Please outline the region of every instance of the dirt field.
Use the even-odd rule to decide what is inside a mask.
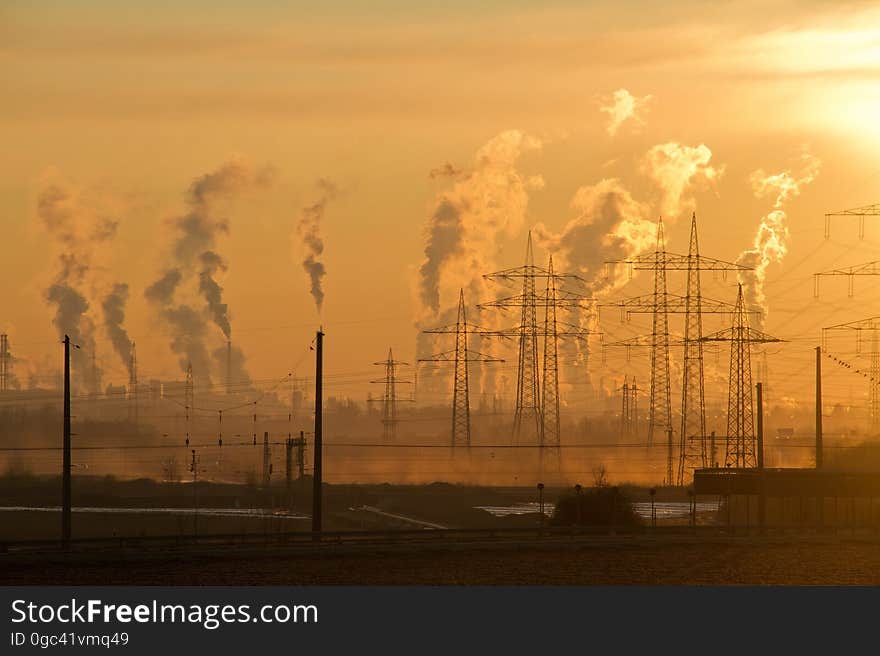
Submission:
[[[880,585],[880,542],[830,538],[783,541],[744,539],[693,542],[618,538],[599,542],[474,545],[354,549],[349,547],[331,548],[319,553],[295,553],[281,550],[191,554],[76,554],[68,556],[0,556],[0,581],[6,584],[40,584],[229,585],[712,585],[723,584],[832,585]]]

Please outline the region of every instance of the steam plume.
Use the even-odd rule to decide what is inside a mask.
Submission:
[[[743,286],[745,300],[749,307],[762,310],[757,323],[757,327],[762,327],[768,311],[764,286],[767,268],[771,262],[781,262],[788,251],[787,245],[789,233],[786,223],[787,214],[783,209],[787,201],[799,195],[803,187],[813,181],[819,173],[821,161],[805,150],[800,157],[800,170],[794,174],[790,168],[770,176],[762,169],[754,170],[749,179],[755,196],[759,198],[775,195],[773,210],[763,217],[757,229],[751,248],[742,252],[736,262],[753,268],[739,275]]]
[[[418,272],[417,289],[420,311],[416,321],[417,327],[422,328],[454,322],[460,289],[464,289],[466,301],[471,304],[486,297],[483,275],[498,268],[496,261],[501,237],[516,237],[524,223],[530,190],[544,186],[540,176],[527,177],[516,167],[523,153],[541,148],[541,141],[518,130],[510,130],[496,135],[478,150],[470,167],[462,170],[448,163],[432,173],[432,177],[450,180],[451,186],[437,194],[426,226],[424,258]],[[485,394],[493,394],[495,387],[495,371],[490,365],[481,370],[480,390]],[[433,336],[420,334],[417,343],[418,357],[428,357],[435,349]],[[427,368],[420,377],[420,390],[432,392],[433,383]],[[491,354],[494,347],[491,343],[481,343],[475,337],[470,348]],[[489,327],[490,316],[482,316],[470,310],[469,321]]]
[[[319,193],[317,201],[301,210],[300,218],[297,228],[305,255],[301,265],[308,275],[310,283],[310,292],[313,297],[318,314],[321,314],[324,295],[322,281],[326,274],[325,264],[319,259],[323,255],[324,244],[321,232],[321,223],[328,203],[338,195],[338,189],[334,183],[329,180],[323,178],[318,180],[316,184]]]
[[[675,218],[685,210],[694,210],[693,200],[686,197],[687,192],[692,186],[712,185],[723,175],[724,167],[715,167],[709,164],[713,153],[705,144],[693,147],[673,142],[655,145],[647,152],[642,161],[642,170],[662,191],[660,210],[661,216]]]
[[[578,189],[571,201],[570,205],[577,215],[568,222],[560,233],[554,234],[540,223],[533,232],[544,247],[554,253],[554,259],[562,270],[577,274],[587,281],[587,295],[594,297],[606,295],[625,283],[627,277],[625,272],[614,269],[614,276],[607,275],[605,261],[625,259],[651,248],[654,242],[655,225],[645,217],[650,216],[650,207],[636,200],[617,178],[612,178]],[[562,347],[567,365],[586,366],[589,354],[589,345],[579,341]],[[584,329],[596,329],[597,317],[594,308],[576,308],[571,311],[573,322]],[[584,376],[583,370],[566,375],[569,381]]]
[[[458,290],[463,287],[469,297],[482,291],[482,275],[495,267],[499,237],[516,235],[522,227],[528,202],[528,189],[543,187],[543,181],[539,176],[528,178],[516,169],[516,164],[523,153],[541,148],[541,141],[517,130],[511,130],[499,134],[478,150],[472,168],[458,173],[453,187],[438,194],[426,227],[425,257],[419,269],[418,290],[424,318],[436,317],[443,307],[454,307],[458,299]]]

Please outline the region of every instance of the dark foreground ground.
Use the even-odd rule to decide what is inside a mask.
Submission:
[[[870,537],[862,540],[831,537],[690,539],[684,538],[596,537],[578,539],[492,543],[368,546],[306,547],[148,553],[0,554],[0,580],[3,584],[162,585],[620,585],[880,585],[880,542]]]

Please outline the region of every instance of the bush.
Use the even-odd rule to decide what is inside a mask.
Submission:
[[[615,487],[601,486],[582,489],[581,494],[571,494],[561,497],[556,504],[550,523],[555,526],[583,525],[587,526],[616,525],[634,525],[640,523],[630,504],[630,500]]]

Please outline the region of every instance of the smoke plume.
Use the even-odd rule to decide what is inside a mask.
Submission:
[[[182,371],[191,363],[195,377],[210,384],[211,359],[208,344],[207,320],[213,321],[227,340],[231,330],[227,303],[223,303],[223,289],[217,279],[218,274],[226,271],[227,265],[217,250],[218,238],[229,233],[229,221],[220,213],[222,203],[247,190],[267,186],[271,181],[272,169],[255,170],[242,158],[232,158],[213,171],[197,177],[190,185],[185,195],[186,211],[168,221],[174,232],[167,269],[145,290],[145,299],[154,306],[158,320],[169,327],[171,333],[170,348],[177,356]],[[198,304],[197,297],[201,297],[204,305]]]
[[[226,266],[221,257],[212,251],[206,251],[199,256],[203,267],[199,274],[199,290],[207,304],[209,313],[213,321],[221,330],[224,336],[228,339],[231,333],[231,327],[226,304],[222,303],[222,287],[213,279],[218,270],[226,271]]]
[[[459,288],[465,288],[466,295],[474,299],[482,292],[483,274],[494,270],[499,238],[503,236],[513,237],[522,229],[528,202],[528,190],[544,186],[541,177],[528,178],[516,169],[516,164],[523,153],[541,148],[541,141],[517,130],[510,130],[496,136],[478,150],[471,168],[458,174],[452,187],[438,194],[426,226],[425,257],[419,269],[418,290],[423,319],[434,319],[443,308],[453,307],[457,302]]]
[[[609,96],[600,99],[600,111],[608,115],[607,131],[610,136],[614,136],[622,125],[628,121],[636,128],[644,125],[644,114],[653,98],[650,94],[639,98],[634,96],[626,89],[622,88],[615,91]]]
[[[127,332],[123,325],[125,317],[125,308],[128,298],[129,290],[128,285],[117,282],[105,296],[102,302],[102,306],[105,328],[115,351],[127,369],[131,373],[130,367],[131,361],[130,357],[131,341]]]
[[[636,200],[617,178],[612,178],[578,189],[569,205],[576,214],[557,235],[540,223],[534,231],[540,244],[553,253],[558,270],[576,274],[586,281],[585,295],[595,298],[606,296],[625,283],[628,278],[624,267],[608,268],[605,263],[610,260],[626,259],[652,248],[655,242],[656,225],[646,218],[652,213],[647,205]],[[564,343],[561,348],[563,367],[578,367],[565,374],[565,379],[574,380],[584,377],[589,355],[589,344],[579,340],[572,343]],[[598,329],[598,316],[593,306],[571,309],[569,320],[583,329],[594,330]],[[585,391],[589,395],[589,377],[586,373],[588,386]]]
[[[795,173],[788,169],[775,174],[767,174],[762,168],[755,171],[748,177],[756,198],[774,197],[773,210],[762,218],[756,232],[751,248],[742,252],[738,258],[737,263],[753,268],[751,271],[742,272],[739,277],[743,287],[745,301],[748,307],[761,310],[756,327],[762,328],[769,309],[767,303],[764,287],[767,269],[770,263],[782,261],[788,251],[789,230],[786,224],[787,214],[783,208],[787,202],[801,193],[801,189],[815,179],[821,167],[821,161],[805,150],[799,158],[800,170]]]
[[[302,208],[297,230],[305,256],[302,262],[303,268],[308,275],[310,284],[310,292],[314,300],[318,314],[321,315],[324,296],[322,281],[326,274],[325,264],[320,260],[324,250],[324,244],[321,232],[321,224],[328,203],[338,195],[338,189],[334,183],[329,180],[322,178],[317,181],[318,199],[312,204]]]
[[[656,231],[655,223],[647,218],[652,213],[647,205],[635,199],[618,178],[610,178],[578,189],[569,205],[576,213],[576,217],[570,220],[559,234],[554,234],[542,224],[536,225],[535,232],[540,244],[555,254],[559,268],[576,274],[587,280],[589,294],[595,296],[610,292],[626,279],[618,276],[608,278],[605,262],[630,257],[653,247]]]
[[[694,200],[685,196],[691,187],[710,186],[717,182],[723,174],[724,166],[716,167],[710,165],[712,154],[711,150],[703,144],[693,147],[673,142],[653,146],[643,158],[641,169],[658,187],[661,191],[660,211],[662,216],[675,219],[684,212],[694,210]]]
[[[498,269],[497,258],[502,237],[517,237],[524,225],[530,190],[543,187],[543,178],[526,176],[516,167],[523,153],[540,149],[542,145],[539,140],[517,130],[509,130],[493,137],[477,151],[470,167],[460,169],[448,163],[432,172],[432,177],[448,181],[451,186],[437,194],[426,224],[424,258],[418,271],[417,290],[420,309],[415,324],[422,329],[455,322],[460,289],[464,289],[466,303],[471,306],[488,297],[483,275]],[[445,376],[441,387],[439,378],[431,379],[431,369],[425,368],[419,378],[420,392],[448,394]],[[494,394],[497,368],[486,364],[479,371],[480,391],[487,395]],[[427,357],[439,349],[433,335],[420,334],[417,340],[418,357]],[[470,308],[468,321],[488,327],[496,320],[494,313],[480,313]],[[495,344],[479,340],[475,335],[468,344],[471,349],[493,355]]]
[[[245,366],[245,358],[241,349],[234,345],[229,346],[225,345],[213,349],[212,354],[216,369],[226,372],[227,362],[229,367],[228,380],[237,388],[241,389],[249,387],[252,382]],[[227,361],[227,353],[229,353],[229,357]]]
[[[91,363],[95,361],[95,339],[94,320],[87,314],[90,308],[88,297],[89,291],[97,286],[99,275],[103,269],[102,260],[109,252],[108,245],[115,235],[118,223],[105,205],[86,191],[63,182],[49,182],[39,194],[37,201],[37,219],[48,235],[50,247],[55,252],[56,264],[53,280],[45,291],[44,298],[54,310],[53,322],[60,336],[66,334],[81,348],[72,350],[72,370],[75,384],[94,394],[100,391],[101,371]]]

